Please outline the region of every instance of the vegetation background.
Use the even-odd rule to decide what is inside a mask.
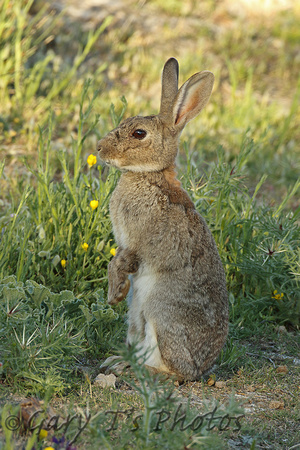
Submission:
[[[300,158],[299,140],[300,136],[300,4],[298,0],[220,0],[164,0],[91,0],[84,2],[63,0],[48,4],[42,1],[0,0],[0,363],[1,421],[0,448],[140,448],[296,448],[300,442],[299,425],[300,362],[299,358],[300,278],[299,186]],[[210,102],[200,116],[188,125],[182,136],[178,161],[179,177],[214,234],[226,271],[231,312],[231,322],[228,342],[208,379],[178,386],[153,380],[137,363],[133,352],[122,350],[124,358],[132,362],[134,376],[118,380],[116,389],[99,387],[92,383],[102,361],[121,347],[126,331],[126,303],[111,308],[106,303],[107,265],[115,250],[108,211],[109,198],[119,176],[116,171],[103,168],[95,157],[97,140],[127,116],[157,112],[160,98],[160,75],[164,63],[172,55],[180,62],[180,83],[199,70],[208,69],[215,73],[216,81]],[[184,402],[187,418],[216,408],[222,415],[236,416],[243,411],[245,419],[240,430],[220,429],[216,420],[213,431],[202,425],[196,430],[164,429],[153,432],[158,411],[162,408],[175,412],[176,400]],[[79,426],[74,423],[68,430],[12,430],[7,421],[9,415],[24,414],[24,397],[38,398],[46,418],[51,408],[63,417],[74,412],[85,420],[91,414],[89,424],[72,444]],[[132,432],[123,413],[118,429],[107,431],[107,411],[117,409],[142,411],[142,427],[134,423]]]

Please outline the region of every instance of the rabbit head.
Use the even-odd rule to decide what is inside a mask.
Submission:
[[[178,79],[179,67],[176,59],[170,58],[165,64],[162,75],[162,89],[160,110],[159,114],[145,117],[137,116],[127,119],[98,142],[99,156],[103,161],[120,169],[137,172],[145,172],[160,171],[173,166],[178,151],[178,139],[185,125],[198,114],[207,103],[211,94],[215,76],[210,71],[203,71],[195,74],[184,83],[178,91]]]

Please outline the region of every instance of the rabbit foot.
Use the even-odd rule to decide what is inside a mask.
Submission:
[[[145,366],[148,371],[150,375],[154,376],[159,375],[162,381],[171,380],[175,383],[177,382],[179,386],[180,385],[184,383],[184,379],[183,376],[171,372],[167,372],[151,366],[148,366],[146,363]]]
[[[111,356],[104,361],[100,367],[101,372],[103,372],[107,375],[112,373],[118,376],[122,374],[125,370],[125,369],[129,367],[129,364],[125,362],[120,360],[122,358],[119,356]]]
[[[106,368],[110,366],[117,361],[118,361],[122,358],[120,356],[114,355],[109,357],[101,364],[100,369],[102,369]]]

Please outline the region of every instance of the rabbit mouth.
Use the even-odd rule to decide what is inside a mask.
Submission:
[[[104,160],[104,161],[102,160],[106,166],[111,167],[117,167],[118,169],[118,165],[116,161],[117,160],[110,159],[108,160]]]

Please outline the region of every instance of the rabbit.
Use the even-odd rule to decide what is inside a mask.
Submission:
[[[185,125],[199,113],[209,100],[214,82],[214,75],[207,70],[192,75],[178,91],[179,64],[175,58],[169,58],[163,67],[161,101],[159,114],[144,117],[138,116],[127,119],[98,142],[99,157],[104,162],[121,170],[121,176],[110,200],[110,215],[118,250],[108,266],[108,304],[116,304],[125,298],[131,286],[132,296],[128,312],[128,322],[127,345],[138,342],[138,355],[148,354],[143,363],[155,373],[161,373],[179,380],[197,380],[211,368],[226,341],[228,330],[228,296],[224,271],[215,241],[205,221],[196,210],[193,203],[177,178],[175,168],[179,137]],[[109,357],[104,367],[116,359]]]

